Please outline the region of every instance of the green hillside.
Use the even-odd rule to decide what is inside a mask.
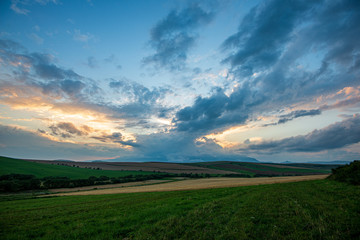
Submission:
[[[289,183],[230,188],[189,191],[161,192],[105,195],[56,197],[18,200],[0,202],[0,239],[129,239],[207,239],[290,239],[359,239],[360,235],[360,189],[355,186],[328,180]]]
[[[68,166],[55,165],[38,163],[22,160],[4,157],[0,157],[0,175],[13,174],[27,174],[36,176],[37,178],[50,177],[67,177],[71,179],[86,179],[92,176],[98,177],[102,176],[113,177],[120,177],[130,175],[145,175],[154,174],[153,172],[135,171],[122,171],[100,170],[79,168]]]

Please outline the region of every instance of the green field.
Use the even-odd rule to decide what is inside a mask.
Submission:
[[[214,169],[230,171],[235,172],[242,174],[246,174],[252,177],[259,173],[275,175],[288,175],[319,174],[324,174],[331,173],[331,168],[336,167],[336,165],[327,165],[319,166],[315,164],[304,164],[300,167],[296,168],[290,168],[285,164],[276,164],[270,163],[267,165],[263,165],[258,163],[240,162],[223,162],[207,162],[189,163],[185,163],[185,165],[190,165]]]
[[[109,195],[58,197],[4,201],[0,205],[0,239],[138,239],[270,239],[360,239],[360,187],[328,180],[313,181],[231,188],[185,191],[123,194]]]
[[[68,166],[55,165],[38,163],[22,160],[4,157],[0,157],[0,176],[3,175],[15,173],[18,174],[27,174],[36,176],[37,178],[50,177],[67,177],[71,179],[86,179],[92,176],[98,177],[102,176],[113,177],[120,177],[130,175],[147,175],[154,174],[153,172],[137,171],[122,171],[100,170],[79,168]]]

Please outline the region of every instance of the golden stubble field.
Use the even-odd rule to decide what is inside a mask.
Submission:
[[[307,176],[297,176],[275,177],[247,178],[213,178],[191,179],[170,182],[160,183],[155,184],[151,183],[143,182],[144,185],[136,186],[126,186],[120,185],[117,187],[113,185],[108,188],[99,189],[93,190],[88,190],[72,192],[67,192],[51,194],[50,196],[59,196],[82,195],[91,195],[110,194],[125,193],[148,192],[173,191],[189,190],[232,187],[244,186],[279,183],[294,182],[312,180],[317,180],[326,178],[329,175],[309,175]]]

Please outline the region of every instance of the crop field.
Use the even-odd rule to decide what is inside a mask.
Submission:
[[[67,177],[71,179],[76,179],[89,178],[90,176],[101,177],[99,176],[118,177],[130,175],[145,175],[154,174],[153,172],[137,171],[117,171],[89,169],[74,167],[71,165],[57,165],[56,163],[52,164],[42,164],[35,162],[16,159],[3,157],[0,157],[0,175],[13,174],[11,173],[24,174],[28,174],[33,175],[39,178],[48,177]]]
[[[76,192],[81,191],[88,192],[88,191],[92,192],[96,190],[107,189],[117,189],[122,188],[120,189],[131,187],[135,187],[148,185],[159,184],[161,183],[174,181],[175,180],[168,179],[166,180],[152,180],[140,181],[123,183],[113,184],[100,185],[96,185],[80,187],[67,188],[49,189],[48,190],[49,193],[53,193],[62,192],[60,193],[69,192]]]
[[[202,162],[198,163],[189,163],[185,165],[188,165],[202,167],[213,169],[236,172],[234,173],[246,174],[250,176],[261,175],[275,175],[304,175],[325,174],[331,172],[331,168],[336,167],[332,165],[328,166],[327,165],[317,166],[320,164],[303,164],[300,166],[292,166],[285,164],[259,163],[237,162]]]
[[[0,239],[158,239],[299,239],[360,239],[360,187],[328,180],[309,181],[252,186],[184,191],[132,193],[105,195],[53,197],[3,201],[0,205]]]
[[[45,164],[60,164],[64,165],[71,166],[75,165],[81,168],[99,168],[104,170],[125,171],[144,171],[172,173],[178,174],[179,173],[207,174],[232,174],[237,173],[233,171],[229,171],[218,169],[213,169],[199,166],[182,164],[173,163],[155,162],[72,162],[54,161],[30,160],[33,162]]]
[[[153,180],[149,185],[148,182],[133,183],[126,185],[106,185],[100,186],[102,190],[98,185],[96,190],[83,188],[71,190],[72,189],[58,189],[57,191],[61,192],[72,191],[69,193],[60,193],[55,195],[61,196],[76,195],[93,195],[108,194],[123,193],[146,192],[173,191],[194,190],[198,189],[219,188],[230,187],[247,186],[264,184],[268,184],[292,182],[322,179],[326,178],[329,175],[312,175],[308,176],[299,176],[277,177],[248,178],[213,178],[191,179],[187,179],[179,181],[173,181],[169,180],[157,181]],[[86,191],[75,191],[77,190],[88,190]],[[50,192],[57,192],[54,190]]]
[[[325,174],[331,173],[331,168],[338,166],[336,165],[306,164],[295,166],[285,164],[261,163],[239,162],[220,161],[216,162],[182,163],[183,164],[175,163],[151,162],[75,162],[55,161],[33,160],[29,160],[32,162],[50,165],[73,166],[80,168],[97,169],[117,171],[133,171],[156,172],[180,174],[182,173],[222,175],[231,174],[245,174],[251,177],[263,175],[272,176],[304,175]]]

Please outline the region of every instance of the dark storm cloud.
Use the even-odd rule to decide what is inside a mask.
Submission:
[[[0,39],[0,45],[2,48],[0,52],[0,56],[9,67],[13,68],[13,74],[15,79],[19,79],[22,83],[31,87],[37,87],[42,88],[44,94],[48,94],[57,97],[63,95],[63,93],[70,97],[74,97],[79,96],[84,87],[93,88],[93,83],[88,86],[83,82],[84,78],[79,75],[72,70],[68,69],[64,69],[55,65],[53,62],[53,57],[47,54],[37,53],[27,53],[25,49],[13,41]]]
[[[92,138],[102,142],[108,142],[119,143],[123,145],[134,147],[138,147],[140,145],[138,144],[132,140],[125,140],[123,136],[120,132],[115,132],[111,134],[104,134],[100,136],[94,136],[90,138]]]
[[[185,107],[177,112],[174,120],[177,131],[199,132],[200,134],[204,134],[216,129],[220,129],[231,126],[235,124],[243,124],[248,118],[250,113],[250,109],[255,107],[264,101],[263,97],[255,92],[257,91],[252,92],[245,84],[244,86],[236,88],[233,93],[228,96],[224,93],[223,89],[219,88],[214,89],[214,93],[209,97],[204,98],[200,97],[197,98],[192,106]]]
[[[66,79],[68,80],[61,81],[60,86],[62,90],[70,96],[75,96],[75,95],[80,93],[81,91],[85,86],[85,85],[83,82],[75,80],[76,81],[72,80]]]
[[[59,135],[63,137],[64,138],[69,138],[75,136],[73,135],[81,136],[86,135],[89,133],[86,131],[78,129],[75,125],[69,122],[61,122],[54,125],[49,126],[49,128],[52,132],[53,135]]]
[[[69,69],[64,69],[57,66],[53,63],[53,58],[50,54],[36,53],[28,53],[25,48],[20,45],[12,40],[8,40],[0,39],[0,45],[1,49],[0,54],[1,58],[7,62],[5,63],[13,66],[17,66],[16,72],[22,70],[22,74],[33,74],[37,77],[44,80],[62,80],[66,78],[72,78],[77,79],[81,77],[73,71]],[[33,70],[33,72],[29,72],[29,70]]]
[[[243,150],[260,151],[279,152],[283,151],[296,152],[316,152],[326,150],[335,149],[360,142],[360,115],[355,115],[348,119],[330,125],[322,129],[313,131],[308,134],[272,141],[266,141],[261,143],[255,144],[249,144],[246,149],[240,149]]]
[[[248,116],[260,114],[265,111],[284,108],[300,102],[306,102],[321,95],[333,94],[345,87],[358,86],[359,69],[357,64],[360,57],[360,45],[357,40],[360,36],[360,1],[344,1],[286,1],[272,0],[259,5],[251,10],[244,18],[239,27],[239,31],[230,37],[223,43],[223,47],[232,51],[224,61],[230,64],[238,87],[234,88],[230,95],[220,94],[224,89],[206,98],[198,97],[192,106],[186,107],[178,111],[174,120],[178,131],[196,131],[209,132],[224,127],[243,123]],[[307,57],[321,50],[320,66],[316,69],[309,70],[298,65],[303,57]],[[309,112],[296,112],[291,116],[283,116],[279,123],[285,122],[297,117],[321,114],[320,111],[330,109],[325,107]],[[356,103],[354,99],[343,104]],[[337,108],[341,107],[340,103],[331,107]]]
[[[360,57],[360,46],[357,40],[360,36],[360,27],[358,23],[360,19],[360,5],[358,1],[349,0],[345,1],[285,1],[273,0],[257,6],[243,19],[238,32],[228,38],[223,44],[224,48],[232,51],[224,61],[230,63],[234,72],[240,76],[250,76],[255,72],[266,70],[268,71],[255,79],[254,84],[266,87],[267,91],[272,90],[281,93],[285,91],[294,90],[300,91],[299,95],[311,94],[334,90],[347,85],[353,85],[357,80],[355,72],[359,71],[358,64]],[[325,53],[322,60],[322,65],[317,71],[295,70],[296,64],[300,58],[312,53],[311,51]]]
[[[198,131],[206,131],[207,129],[211,129],[223,126],[228,122],[224,114],[228,105],[229,99],[224,93],[221,89],[217,89],[215,94],[207,98],[203,98],[199,96],[191,107],[186,107],[180,110],[176,114],[176,119],[174,120],[178,131],[187,131],[191,132]],[[239,123],[245,118],[243,117],[239,119]]]
[[[239,66],[243,72],[248,73],[247,75],[251,75],[254,70],[262,69],[270,66],[278,60],[284,47],[284,44],[290,40],[294,28],[305,18],[307,14],[319,1],[288,1],[275,0],[267,1],[252,9],[244,18],[237,33],[229,37],[223,44],[224,49],[232,49],[234,52],[223,61],[230,62],[233,67]]]
[[[285,123],[292,120],[296,118],[307,116],[312,116],[319,115],[321,114],[321,110],[317,109],[313,109],[309,110],[297,110],[285,115],[281,115],[279,120],[277,124],[280,124]]]
[[[173,10],[163,19],[157,23],[155,27],[152,28],[150,35],[151,38],[150,45],[155,51],[156,53],[143,59],[144,64],[154,64],[159,67],[164,67],[170,70],[180,70],[184,68],[188,52],[195,42],[197,37],[195,32],[198,28],[207,24],[214,18],[214,13],[205,10],[197,4],[194,4],[180,11]]]
[[[203,137],[200,142],[196,142],[196,133],[180,132],[170,132],[166,133],[156,133],[138,136],[137,141],[140,145],[134,149],[136,156],[127,160],[148,161],[192,162],[211,161],[219,161],[220,158],[223,161],[256,161],[256,159],[245,156],[233,151],[222,149],[214,140]]]
[[[74,72],[75,71],[69,70],[65,70],[56,66],[57,65],[53,64],[50,56],[45,54],[37,53],[33,53],[29,55],[23,55],[24,58],[27,58],[30,63],[34,68],[36,73],[40,78],[50,80],[58,80],[66,78],[77,78],[81,77]]]

